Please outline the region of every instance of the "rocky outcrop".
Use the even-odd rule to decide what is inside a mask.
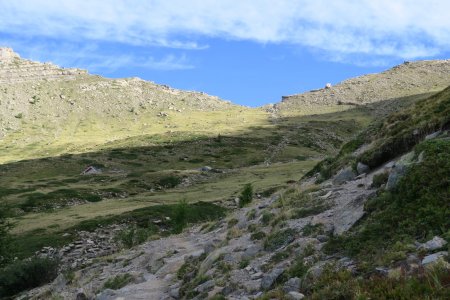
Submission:
[[[74,68],[67,68],[69,69],[62,68],[50,63],[42,63],[21,59],[19,55],[13,52],[13,50],[9,48],[0,48],[0,84],[11,84],[30,81],[53,80],[72,80],[76,78],[80,75],[86,75],[88,71]]]

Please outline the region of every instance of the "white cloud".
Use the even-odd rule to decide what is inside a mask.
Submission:
[[[426,1],[410,0],[280,0],[276,1],[264,0],[155,0],[151,1],[133,0],[76,0],[57,0],[0,0],[0,32],[23,37],[45,37],[62,39],[75,42],[89,41],[94,42],[102,41],[115,42],[140,46],[156,46],[186,49],[202,49],[208,47],[197,42],[203,37],[214,37],[241,40],[248,40],[264,43],[285,43],[308,47],[342,56],[361,55],[410,59],[434,56],[450,50],[450,2],[446,0],[430,0]],[[175,59],[167,58],[165,62],[177,64]],[[149,59],[149,65],[156,65]]]

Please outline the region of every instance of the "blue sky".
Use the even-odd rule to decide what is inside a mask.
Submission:
[[[240,104],[256,106],[279,101],[282,95],[294,94],[322,87],[329,82],[333,84],[353,76],[382,71],[406,60],[450,58],[450,2],[446,0],[417,1],[413,0],[333,0],[280,0],[276,1],[262,0],[126,0],[73,0],[0,0],[0,46],[10,46],[23,57],[41,61],[50,61],[65,67],[79,67],[107,77],[138,77],[182,89],[203,91]]]

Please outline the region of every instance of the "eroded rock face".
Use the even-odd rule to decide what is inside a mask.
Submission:
[[[0,48],[0,83],[14,83],[44,80],[59,80],[57,79],[68,80],[75,79],[77,75],[82,75],[87,74],[87,71],[74,68],[60,68],[60,67],[50,63],[42,63],[21,59],[19,55],[10,48]]]
[[[13,61],[15,59],[20,57],[18,54],[13,51],[13,49],[4,47],[5,48],[0,48],[0,62],[4,63]]]

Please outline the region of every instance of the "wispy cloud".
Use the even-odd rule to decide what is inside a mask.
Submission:
[[[169,1],[111,0],[59,0],[56,5],[53,0],[0,0],[0,32],[23,37],[42,37],[63,39],[69,42],[89,41],[93,43],[104,41],[121,43],[138,46],[154,46],[189,50],[204,49],[208,46],[198,42],[204,37],[211,37],[241,40],[249,40],[261,43],[284,43],[318,50],[344,59],[356,54],[372,58],[376,61],[391,58],[411,59],[434,56],[450,50],[450,19],[447,13],[450,9],[450,2],[446,0],[376,0],[279,0],[275,2],[268,0],[244,0],[240,1],[220,0],[173,0]],[[186,65],[181,58],[165,57],[160,62],[150,57],[143,64],[164,69],[165,65],[182,68]],[[128,61],[126,56],[120,60]]]

